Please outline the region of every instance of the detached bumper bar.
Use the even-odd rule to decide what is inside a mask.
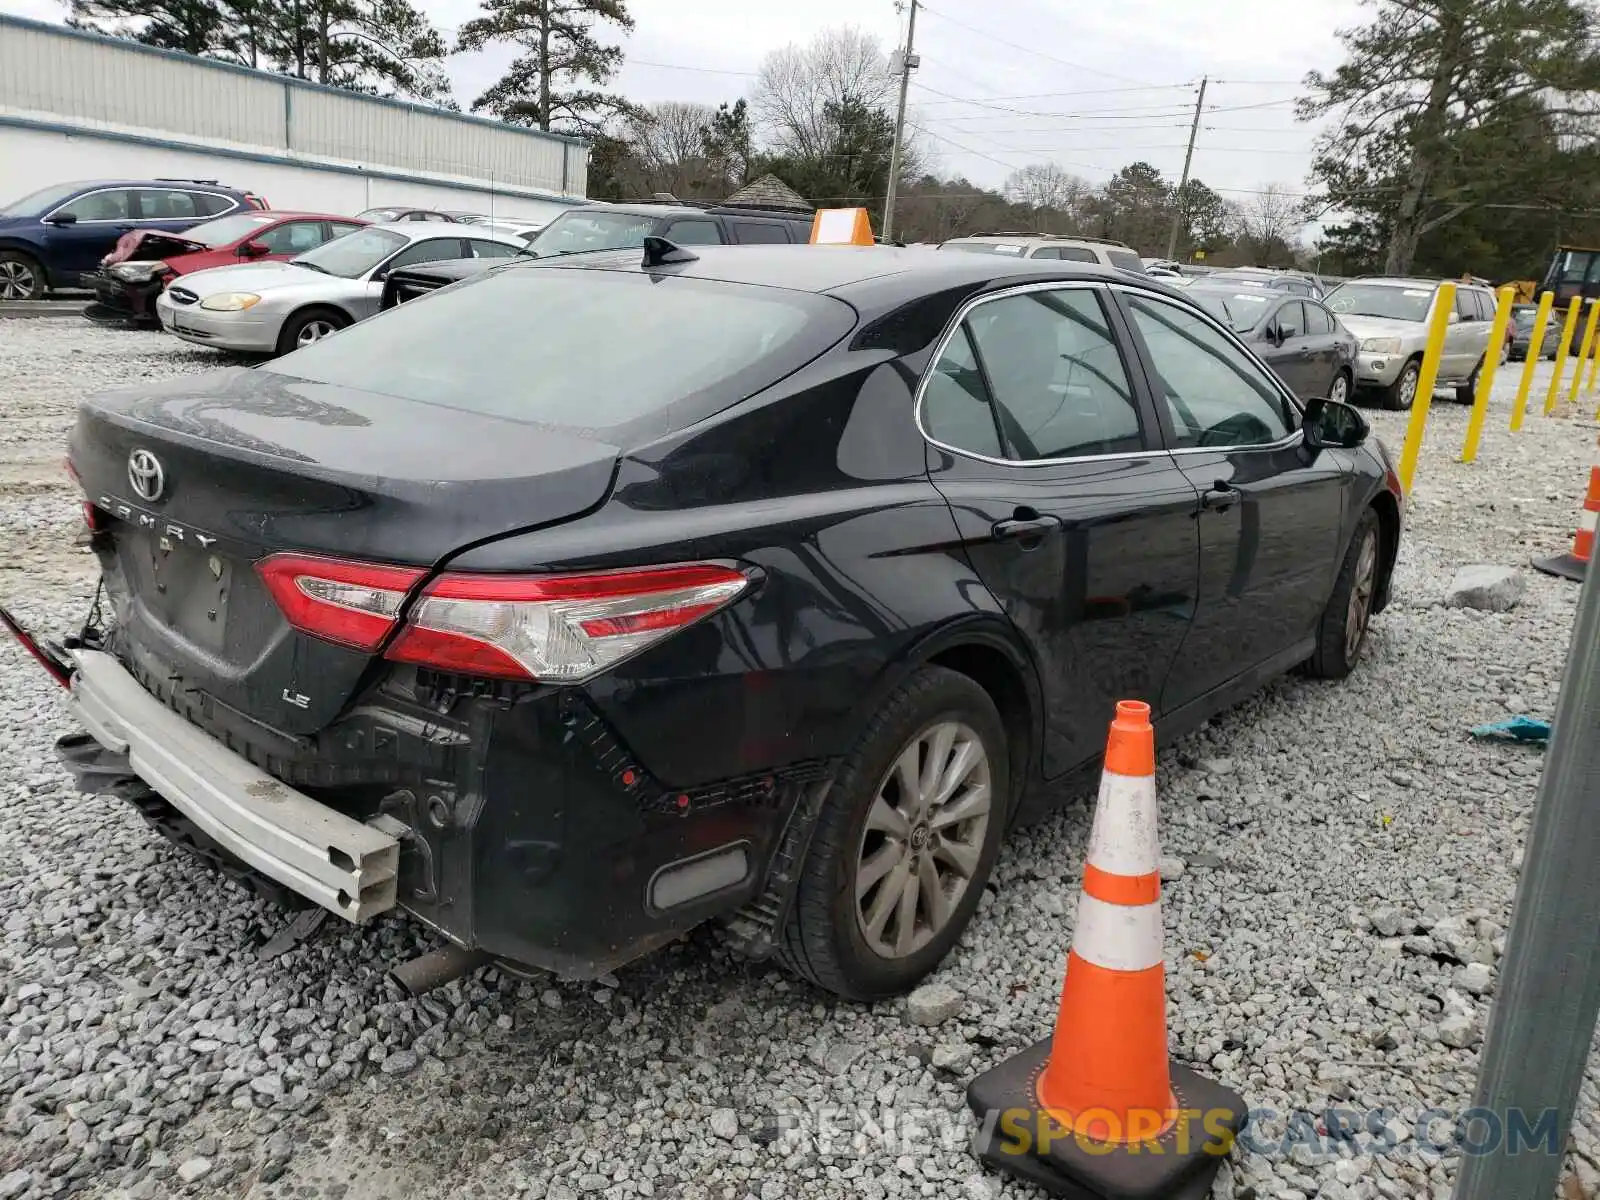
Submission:
[[[271,777],[157,701],[110,654],[81,648],[70,652],[76,668],[70,682],[70,709],[95,740],[112,753],[127,755],[130,769],[220,845],[254,869],[351,922],[360,923],[395,906],[399,848],[396,838],[340,813]]]

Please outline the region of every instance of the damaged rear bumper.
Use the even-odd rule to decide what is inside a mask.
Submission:
[[[71,680],[70,710],[108,756],[76,756],[83,769],[62,757],[80,778],[106,777],[119,759],[212,839],[252,868],[351,922],[362,922],[395,906],[399,843],[394,836],[346,816],[269,776],[157,701],[110,654],[82,648],[71,652],[76,668]]]

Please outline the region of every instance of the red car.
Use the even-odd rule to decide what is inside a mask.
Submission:
[[[245,261],[288,260],[369,223],[362,218],[286,211],[237,212],[194,226],[181,234],[138,229],[125,234],[95,272],[81,276],[82,284],[96,294],[96,301],[86,308],[84,315],[97,323],[158,325],[154,306],[156,297],[174,278],[191,272]]]

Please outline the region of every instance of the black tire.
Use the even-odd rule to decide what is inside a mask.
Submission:
[[[1400,374],[1392,384],[1382,390],[1381,395],[1383,407],[1392,411],[1402,411],[1411,408],[1415,398],[1417,380],[1420,373],[1420,359],[1413,358],[1404,365]]]
[[[1365,644],[1377,590],[1378,574],[1381,569],[1382,538],[1376,513],[1368,508],[1358,522],[1316,631],[1316,647],[1306,666],[1307,673],[1316,678],[1341,679],[1351,672]],[[1352,596],[1357,590],[1362,574],[1366,575],[1363,608],[1358,632],[1352,640],[1350,626]],[[1370,564],[1364,563],[1364,554],[1370,545]]]
[[[23,252],[14,250],[0,250],[0,300],[39,300],[43,298],[47,289],[46,274],[41,264],[33,257]]]
[[[1486,356],[1486,351],[1485,356],[1480,358],[1465,382],[1454,387],[1454,399],[1459,404],[1470,405],[1474,403],[1477,384]]]
[[[850,1000],[868,1001],[906,992],[931,972],[954,946],[977,907],[997,854],[1009,813],[1010,788],[1006,731],[991,697],[969,677],[941,667],[925,665],[877,710],[853,753],[841,767],[822,809],[775,956],[785,968],[818,986]],[[903,749],[929,727],[944,719],[958,719],[976,733],[988,758],[990,778],[990,814],[976,866],[946,922],[921,949],[898,959],[881,956],[868,945],[858,922],[855,878],[868,812]]]
[[[278,340],[277,353],[281,356],[298,348],[307,330],[318,325],[331,326],[331,333],[351,325],[349,317],[339,310],[325,307],[316,307],[303,310],[292,315],[284,324]]]

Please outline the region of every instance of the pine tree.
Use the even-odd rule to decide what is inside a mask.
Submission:
[[[609,117],[630,115],[634,109],[625,99],[597,89],[610,81],[621,65],[624,51],[618,46],[603,44],[595,34],[597,24],[611,24],[629,32],[635,27],[624,0],[483,0],[483,15],[461,27],[457,50],[479,50],[494,43],[509,42],[522,50],[505,74],[472,103],[473,111],[487,111],[503,119],[545,130],[594,136]]]
[[[411,0],[275,0],[279,12],[270,39],[271,52],[281,70],[309,80],[364,93],[412,97],[454,108],[443,63],[449,52],[448,44]]]
[[[1385,272],[1409,271],[1423,238],[1486,201],[1525,197],[1529,187],[1546,194],[1561,183],[1566,167],[1554,167],[1564,139],[1575,135],[1593,142],[1585,123],[1591,106],[1584,94],[1600,86],[1600,60],[1594,49],[1600,26],[1593,7],[1578,0],[1364,0],[1375,12],[1371,24],[1340,33],[1349,57],[1331,76],[1315,72],[1306,79],[1312,94],[1299,105],[1302,119],[1340,117],[1320,139],[1313,172],[1324,208],[1356,215],[1346,228],[1366,239],[1382,233]]]

